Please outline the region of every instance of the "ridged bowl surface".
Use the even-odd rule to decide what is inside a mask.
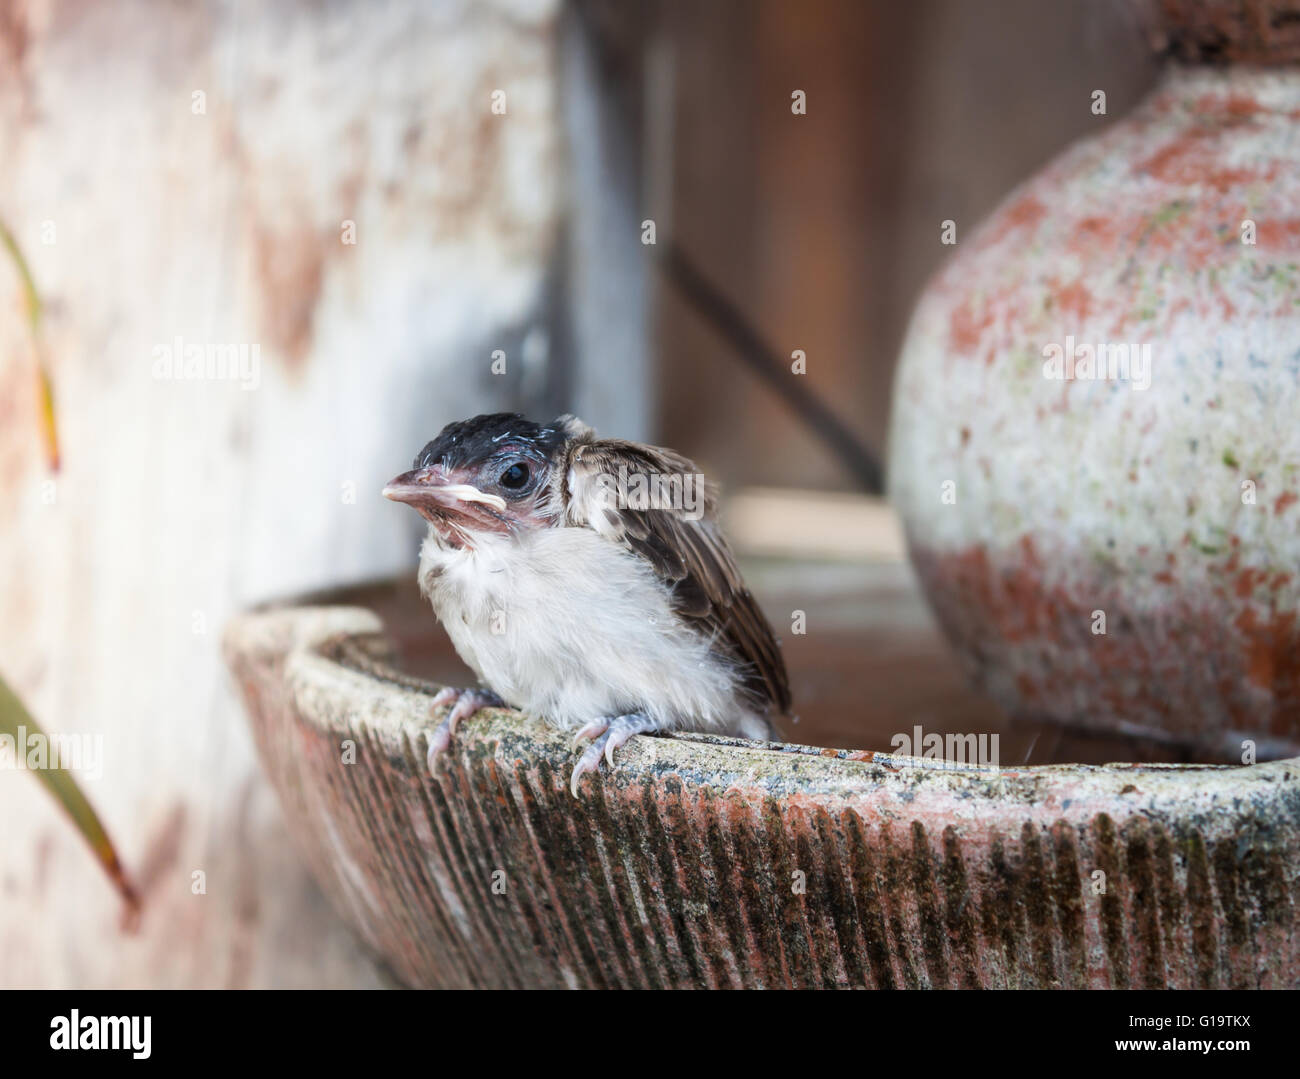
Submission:
[[[916,759],[695,736],[637,737],[621,750],[616,771],[585,779],[577,800],[568,791],[568,739],[539,722],[505,711],[484,713],[462,726],[449,754],[432,773],[425,764],[432,686],[392,669],[378,617],[356,607],[299,607],[244,615],[229,627],[225,644],[258,747],[302,853],[338,910],[406,985],[436,987],[1294,987],[1300,983],[1300,762],[1288,760],[1245,767],[1111,765],[947,770]]]

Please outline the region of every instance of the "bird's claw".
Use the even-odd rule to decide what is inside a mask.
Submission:
[[[429,739],[427,762],[431,770],[441,754],[447,750],[460,722],[486,707],[504,707],[505,703],[499,696],[489,690],[478,688],[462,690],[447,686],[436,694],[431,703],[431,712],[435,712],[441,708],[451,705],[451,710],[439,724]]]
[[[654,732],[658,728],[646,715],[635,713],[613,718],[593,720],[576,733],[573,745],[575,749],[580,741],[591,740],[592,744],[585,749],[575,763],[570,784],[571,793],[577,798],[579,780],[584,773],[598,771],[602,755],[612,769],[614,752],[637,734]]]
[[[607,718],[599,718],[588,723],[577,731],[571,744],[571,750],[576,751],[580,743],[587,740],[592,740],[597,738],[609,729],[611,721]]]

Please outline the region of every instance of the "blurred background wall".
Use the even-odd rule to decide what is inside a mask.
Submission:
[[[939,242],[942,221],[955,221],[958,242],[1020,182],[1071,142],[1129,110],[1152,84],[1158,69],[1138,30],[1130,5],[1119,0],[913,0],[909,2],[670,0],[664,12],[675,57],[673,214],[675,236],[704,271],[740,303],[778,355],[804,350],[811,383],[866,444],[883,453],[893,367],[913,301],[949,249]],[[658,308],[658,429],[665,440],[710,463],[728,482],[835,489],[853,486],[851,477],[775,396],[737,365],[713,333],[669,291]],[[807,115],[791,114],[791,91],[806,91]],[[1107,115],[1091,114],[1091,94],[1106,91]]]
[[[50,730],[103,736],[104,778],[85,784],[147,898],[141,931],[122,935],[115,899],[75,835],[29,775],[0,775],[0,985],[383,985],[380,973],[330,914],[295,859],[219,663],[218,640],[225,618],[246,603],[412,568],[418,528],[376,493],[447,420],[490,409],[575,410],[609,434],[654,438],[692,455],[726,484],[848,489],[849,474],[665,284],[640,224],[652,218],[749,317],[779,354],[806,351],[810,383],[866,444],[883,447],[892,362],[915,294],[942,256],[940,222],[955,219],[959,238],[1020,179],[1077,136],[1109,121],[1088,111],[1092,89],[1106,89],[1110,117],[1124,113],[1155,75],[1123,5],[1085,0],[706,2],[564,4],[559,0],[123,3],[15,0],[0,12],[0,216],[19,239],[46,305],[45,348],[57,396],[64,466],[54,475],[42,457],[30,342],[11,265],[0,268],[0,669]],[[257,375],[231,379],[158,377],[176,343],[256,346]],[[807,115],[791,114],[794,89],[806,91]]]

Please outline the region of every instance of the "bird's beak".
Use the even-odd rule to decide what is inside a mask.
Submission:
[[[382,491],[384,497],[394,501],[410,504],[424,516],[430,519],[450,513],[464,513],[472,503],[483,503],[503,513],[507,504],[498,496],[486,493],[469,484],[455,482],[440,468],[432,467],[412,470],[395,477]]]

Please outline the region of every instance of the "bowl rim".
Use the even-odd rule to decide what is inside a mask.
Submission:
[[[959,810],[958,817],[970,818],[972,805],[997,806],[1022,814],[1027,805],[1051,809],[1056,817],[1087,819],[1125,804],[1148,815],[1214,812],[1241,798],[1270,800],[1300,782],[1300,757],[1246,764],[1105,763],[1008,766],[969,765],[876,751],[855,751],[690,732],[635,737],[620,749],[614,771],[599,773],[606,779],[628,772],[677,773],[683,782],[723,796],[742,791],[841,803],[880,800],[927,803],[932,812]],[[391,663],[391,641],[379,616],[367,607],[289,603],[260,607],[235,617],[227,626],[222,646],[233,669],[246,662],[282,664],[283,681],[299,716],[338,735],[365,733],[422,767],[433,722],[428,701],[439,685],[401,671]],[[452,753],[542,758],[563,770],[572,758],[568,735],[513,709],[485,709],[459,729]]]

